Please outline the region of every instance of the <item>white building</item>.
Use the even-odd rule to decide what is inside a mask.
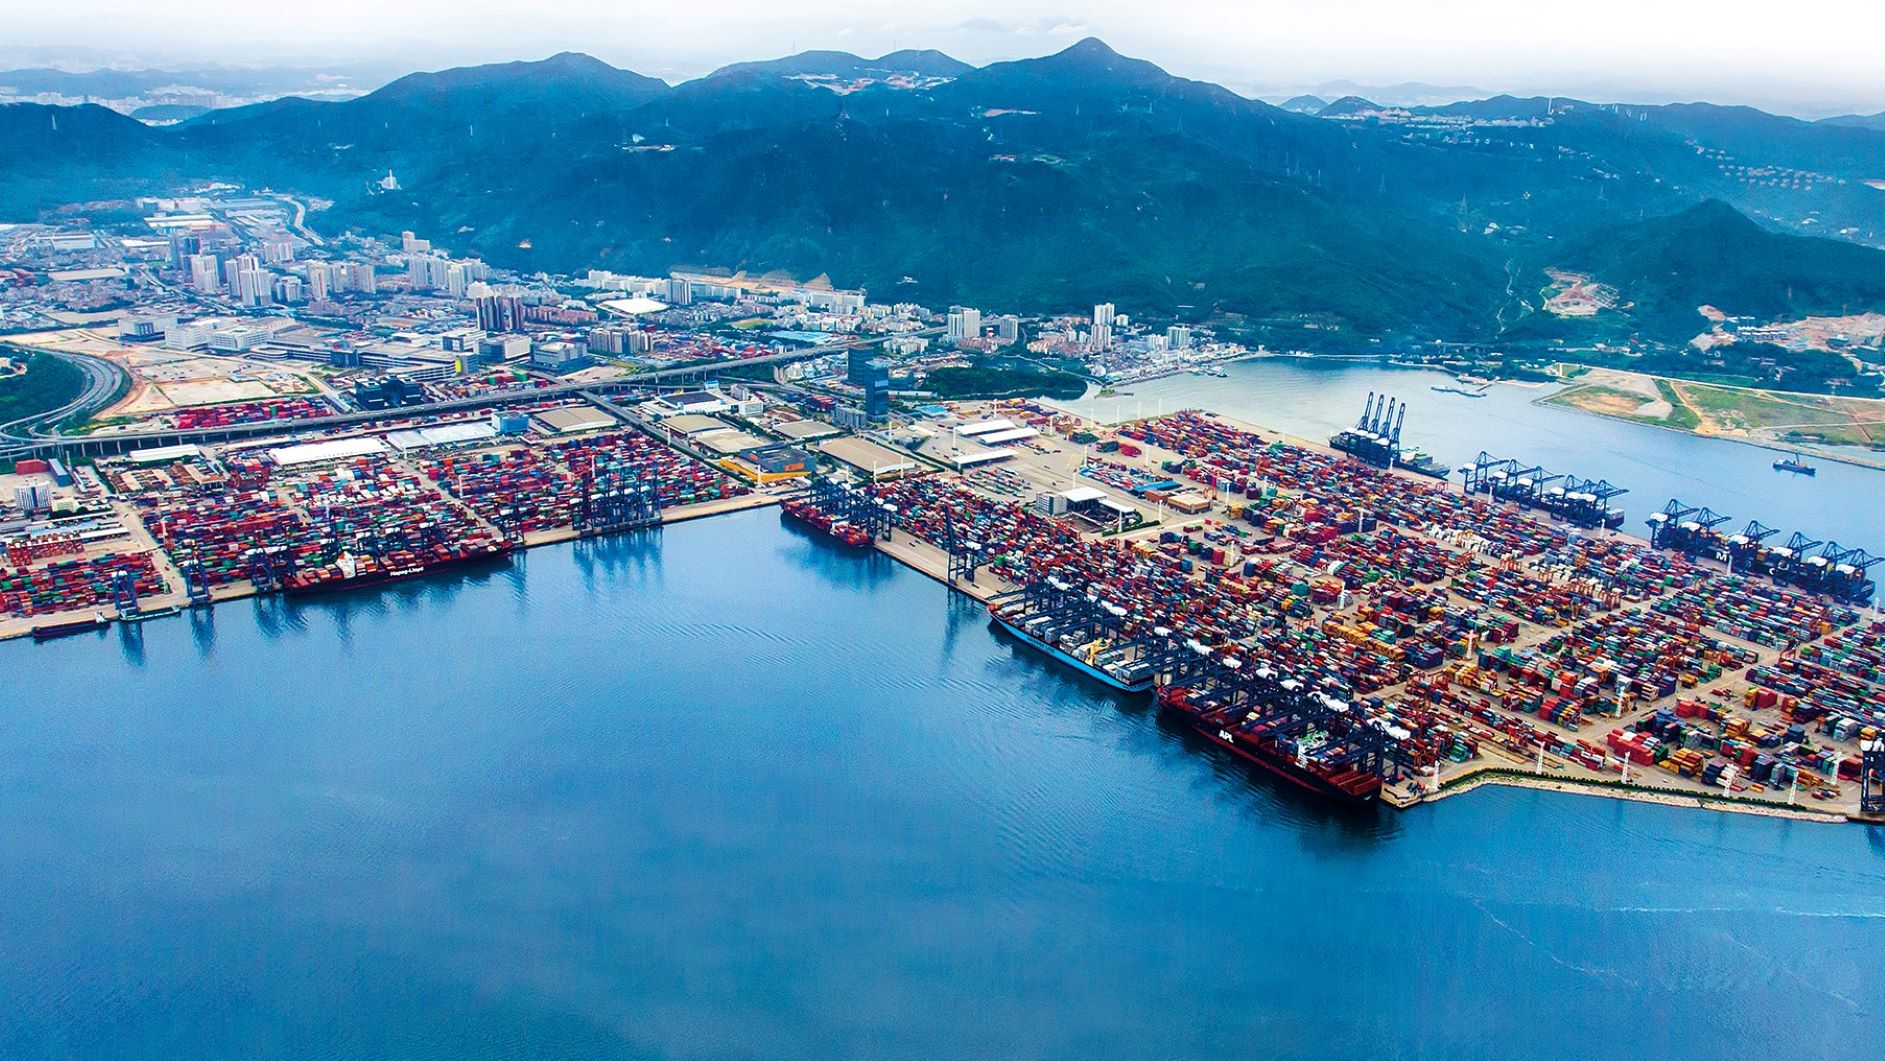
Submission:
[[[310,298],[317,301],[328,299],[332,282],[329,265],[323,262],[310,262],[307,271],[307,284]]]
[[[344,289],[371,295],[377,293],[377,280],[373,264],[368,263],[351,263],[345,266],[346,284]]]
[[[952,343],[981,338],[981,314],[978,308],[955,306],[950,309],[946,318],[946,340]]]
[[[216,255],[207,253],[188,256],[188,261],[190,270],[192,287],[202,293],[214,293],[219,289],[221,280],[219,264]]]

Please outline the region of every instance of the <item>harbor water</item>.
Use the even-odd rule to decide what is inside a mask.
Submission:
[[[1120,395],[1055,404],[1100,420],[1130,419],[1183,408],[1206,409],[1317,442],[1356,424],[1371,393],[1394,395],[1407,405],[1403,447],[1424,450],[1449,467],[1469,466],[1481,451],[1582,478],[1605,479],[1630,491],[1615,502],[1629,514],[1624,530],[1645,535],[1645,518],[1673,498],[1733,516],[1723,533],[1736,533],[1752,518],[1781,531],[1776,544],[1797,529],[1817,538],[1885,554],[1885,471],[1816,457],[1817,476],[1809,477],[1773,469],[1783,451],[1721,439],[1711,439],[1537,403],[1560,388],[1556,385],[1495,384],[1482,399],[1431,390],[1435,386],[1460,386],[1451,375],[1432,370],[1323,358],[1261,358],[1224,366],[1225,377],[1184,374],[1119,387]]]
[[[1885,831],[1494,788],[1411,811],[1337,812],[1262,777],[990,631],[984,611],[881,555],[846,552],[760,511],[530,552],[506,567],[321,598],[259,600],[50,644],[0,644],[7,681],[0,726],[0,1055],[8,1058],[1035,1057],[1854,1057],[1870,1052],[1885,941]]]

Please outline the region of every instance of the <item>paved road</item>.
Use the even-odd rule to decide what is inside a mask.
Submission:
[[[119,453],[148,447],[228,441],[288,433],[300,433],[415,416],[542,401],[546,398],[577,397],[584,391],[614,393],[703,378],[731,368],[803,360],[861,347],[879,345],[892,336],[853,339],[842,343],[781,352],[758,357],[655,370],[609,381],[555,384],[547,387],[441,401],[395,409],[337,414],[294,421],[291,428],[280,421],[191,430],[162,430],[53,438],[42,434],[6,434],[13,425],[0,425],[0,457],[53,456],[64,450],[86,454]],[[56,354],[71,360],[93,362],[122,374],[123,370],[111,362],[79,355]],[[107,400],[119,385],[115,378],[103,393]],[[59,415],[64,416],[86,407],[80,402]],[[930,329],[914,334],[924,336],[938,334],[942,329]],[[88,391],[88,398],[96,401],[96,386]]]
[[[78,368],[85,377],[85,389],[73,400],[57,408],[0,424],[0,454],[22,447],[35,446],[60,422],[70,416],[94,413],[108,405],[129,381],[128,371],[115,363],[91,356],[58,351],[36,350],[31,352],[57,359]],[[8,347],[13,355],[22,356],[29,352],[16,347]]]

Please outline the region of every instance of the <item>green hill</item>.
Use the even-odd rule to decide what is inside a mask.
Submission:
[[[1681,343],[1709,328],[1698,307],[1710,305],[1732,316],[1769,320],[1794,316],[1885,310],[1885,252],[1837,240],[1780,234],[1763,228],[1726,204],[1713,199],[1673,215],[1608,228],[1566,245],[1553,263],[1592,274],[1621,291],[1634,327],[1646,336]]]
[[[1606,106],[1561,99],[1499,97],[1441,108],[1404,108],[1408,121],[1343,120],[1359,103],[1338,100],[1316,118],[1180,77],[1088,39],[1053,55],[974,68],[929,51],[870,58],[825,51],[732,66],[675,87],[579,54],[405,76],[366,96],[337,103],[286,98],[155,129],[99,109],[0,108],[0,217],[30,219],[53,204],[207,178],[292,189],[333,201],[318,223],[377,234],[411,228],[504,266],[569,272],[595,266],[657,274],[682,265],[821,275],[889,297],[1055,311],[1106,300],[1136,314],[1235,314],[1254,329],[1318,324],[1337,346],[1356,337],[1515,340],[1552,331],[1534,315],[1508,331],[1529,292],[1508,289],[1508,278],[1547,264],[1585,267],[1626,290],[1642,333],[1680,342],[1700,301],[1755,315],[1873,305],[1869,251],[1829,241],[1792,242],[1768,229],[1812,216],[1822,229],[1885,236],[1885,198],[1863,180],[1885,172],[1885,132],[1778,118],[1742,108]],[[1812,164],[1824,171],[1786,186],[1744,178],[1745,168]],[[390,168],[403,189],[385,194],[373,183]]]

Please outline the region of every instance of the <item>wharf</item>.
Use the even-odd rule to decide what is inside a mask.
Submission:
[[[1685,681],[1674,693],[1633,700],[1614,712],[1604,703],[1586,706],[1582,719],[1566,725],[1515,706],[1500,709],[1549,739],[1550,752],[1541,757],[1480,737],[1478,755],[1460,763],[1442,758],[1438,772],[1385,787],[1382,800],[1401,809],[1493,784],[1542,788],[1819,821],[1839,821],[1858,817],[1853,783],[1835,779],[1836,799],[1811,802],[1804,781],[1797,794],[1737,777],[1733,792],[1656,766],[1632,766],[1628,785],[1617,779],[1614,759],[1605,772],[1558,754],[1556,748],[1601,748],[1608,730],[1637,731],[1678,700],[1703,704],[1743,718],[1751,667],[1744,664],[1698,682]],[[996,468],[943,477],[999,506],[1012,505],[1042,493],[1097,485],[1078,473],[1088,449],[1045,434]],[[1543,588],[1582,585],[1546,553],[1493,559],[1494,543],[1470,535],[1435,534],[1435,528],[1396,522],[1392,532],[1483,571],[1508,571]],[[1211,511],[1197,515],[1171,514],[1113,538],[1143,547],[1177,527],[1226,527],[1225,507],[1204,479],[1188,474],[1177,476],[1212,498]],[[946,559],[942,550],[899,529],[877,549],[938,581],[946,581]],[[1627,626],[1661,615],[1650,607],[1664,597],[1662,589],[1592,606],[1575,617],[1576,624],[1614,620]],[[1158,446],[1135,434],[1136,453],[1106,452],[1105,461],[1152,477],[1188,455]],[[1328,446],[1218,414],[1204,420],[1336,462],[1345,459]],[[1573,620],[1542,626],[1518,616],[1518,636],[1505,645],[1515,652],[1535,649],[1565,635]],[[1774,647],[1747,641],[1711,623],[1706,631],[1718,644],[1766,667],[1777,659]],[[1473,506],[1490,517],[1498,512],[1567,540],[1567,526],[1508,504],[1488,501]],[[1578,531],[1574,540],[1594,547],[1650,551],[1647,540],[1621,531]],[[1460,494],[1412,471],[1370,471],[1408,490]],[[1515,615],[1498,603],[1460,594],[1452,578],[1440,583],[1452,605],[1507,616]],[[1010,587],[985,568],[981,584],[952,586],[982,602]],[[1461,686],[1473,698],[1488,692],[1492,705],[1521,686],[1500,680]],[[1152,517],[1148,502],[1103,479],[1096,484],[1114,501],[1137,505]],[[1307,626],[1353,621],[1340,609],[1318,606]],[[1436,703],[1435,713],[1454,719],[1457,731],[1478,733],[1485,727]],[[1727,573],[1722,565],[1687,559],[1699,578],[1717,579]],[[1083,430],[1105,433],[1148,423],[1140,419],[1099,426],[1075,417]],[[964,419],[1015,414],[1000,404],[987,409],[959,408]],[[1392,704],[1410,693],[1402,684],[1390,684],[1374,693]],[[1369,602],[1370,586],[1353,591],[1357,607]],[[1232,549],[1228,567],[1252,555]],[[1299,492],[1283,484],[1284,496]]]
[[[121,498],[111,498],[109,507],[126,529],[126,542],[96,556],[147,555],[165,587],[162,593],[141,595],[138,605],[145,619],[166,617],[188,611],[192,605],[182,588],[186,581],[177,564],[159,542],[136,507]],[[731,513],[779,505],[782,496],[774,490],[762,490],[661,509],[660,522],[663,526]],[[0,616],[0,641],[29,637],[36,628],[103,614],[114,624],[119,622],[110,604],[89,604],[80,607],[25,616]],[[582,536],[572,528],[567,526],[521,534],[516,542],[521,550],[571,541]],[[257,587],[245,578],[210,587],[210,606],[258,596]],[[433,484],[436,503],[460,510],[465,517],[490,530],[490,524],[467,506]],[[392,464],[417,477],[420,469],[400,460]],[[298,513],[305,517],[312,515],[303,510]]]
[[[1637,700],[1615,705],[1582,693],[1575,712],[1539,705],[1539,688],[1554,700],[1591,662],[1587,651],[1568,664],[1543,647],[1588,624],[1601,635],[1614,620],[1631,646],[1665,614],[1651,607],[1696,585],[1721,585],[1721,566],[1687,559],[1668,568],[1642,539],[1617,531],[1576,532],[1581,554],[1563,526],[1510,504],[1463,496],[1413,471],[1366,469],[1326,445],[1220,415],[1179,414],[1106,426],[1017,403],[963,403],[962,417],[1024,415],[1044,430],[1013,445],[1000,463],[938,474],[963,443],[939,434],[910,447],[921,464],[913,477],[872,486],[898,515],[873,547],[898,562],[984,604],[1062,566],[1143,616],[1178,615],[1168,626],[1204,632],[1205,644],[1329,676],[1377,709],[1417,713],[1426,734],[1471,745],[1424,745],[1423,769],[1383,788],[1382,799],[1398,809],[1443,799],[1494,783],[1832,820],[1858,811],[1852,787],[1832,778],[1822,807],[1793,805],[1787,792],[1729,774],[1734,792],[1644,762],[1626,789],[1598,735],[1607,730],[1639,732],[1678,700],[1709,709],[1715,722],[1755,712],[1748,666],[1784,663],[1773,647],[1740,638],[1731,618],[1669,620],[1706,634],[1708,668],[1683,655],[1681,686]],[[107,554],[149,556],[164,592],[144,594],[139,607],[156,614],[187,606],[181,573],[163,545],[178,536],[192,549],[200,532],[219,564],[210,599],[218,603],[255,594],[228,528],[271,527],[305,556],[354,548],[360,521],[375,535],[383,503],[397,545],[400,525],[428,531],[425,541],[501,536],[525,549],[576,539],[595,488],[664,491],[663,525],[778,504],[793,488],[735,489],[711,463],[632,418],[630,424],[573,439],[501,439],[431,458],[383,452],[349,461],[364,473],[362,493],[348,493],[355,475],[278,469],[281,482],[208,494],[208,510],[146,486],[152,471],[108,506],[129,534]],[[940,531],[949,513],[992,534],[976,582],[952,581]],[[1613,547],[1649,564],[1648,591],[1591,588]],[[26,636],[37,626],[111,610],[93,600],[67,611],[0,621],[0,638]],[[1032,515],[1037,497],[1082,499],[1108,515],[1099,523]],[[1439,665],[1403,663],[1401,639],[1449,649]],[[1542,677],[1487,662],[1495,644],[1505,660],[1551,660]],[[1133,440],[1097,454],[1065,437],[1082,432]],[[1379,630],[1385,641],[1366,635],[1381,615],[1421,615],[1420,624]],[[634,511],[598,508],[598,526],[635,526]],[[241,447],[228,454],[236,470],[266,467],[261,453]],[[1697,651],[1682,641],[1645,664],[1671,682],[1663,655]],[[1309,581],[1345,587],[1311,597]],[[1750,723],[1771,736],[1771,720]]]

